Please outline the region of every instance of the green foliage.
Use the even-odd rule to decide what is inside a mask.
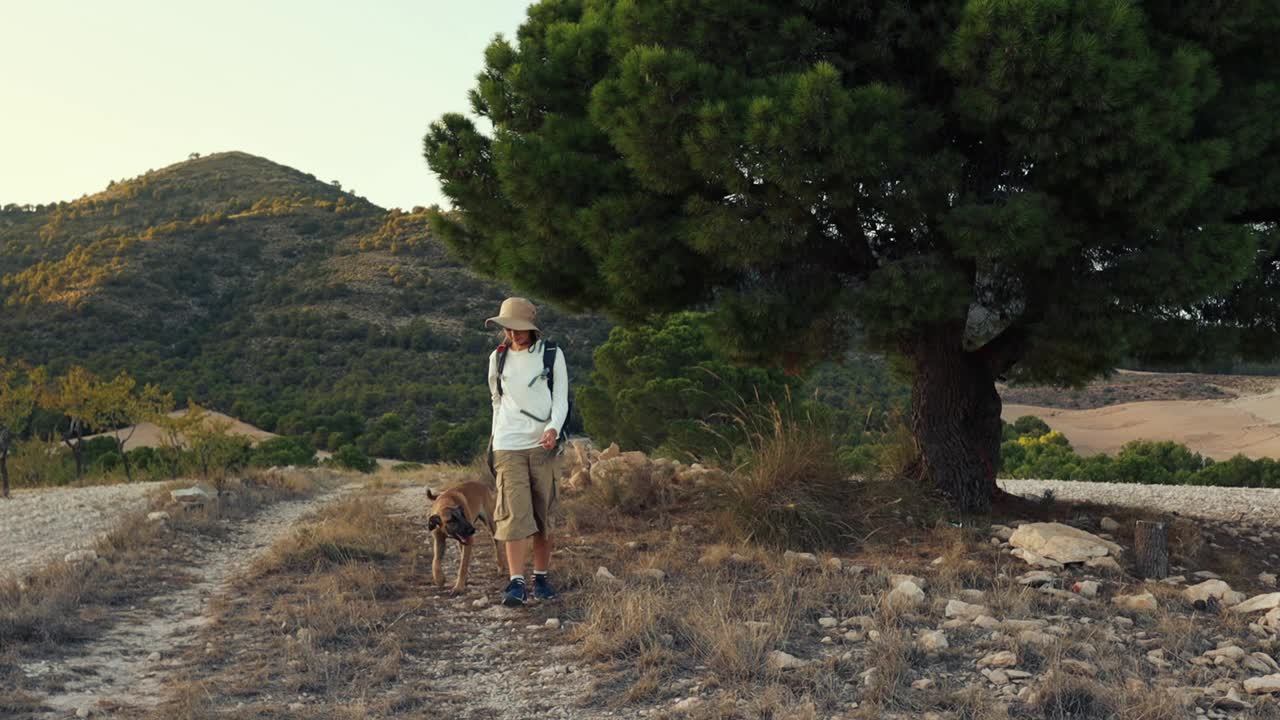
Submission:
[[[1077,456],[1062,433],[1051,431],[1040,421],[1025,415],[1012,425],[1004,425],[1005,440],[1002,446],[1002,477],[1033,478],[1149,484],[1181,484],[1280,488],[1280,465],[1268,458],[1252,460],[1240,455],[1220,463],[1204,457],[1183,445],[1169,441],[1132,441],[1124,445],[1115,457],[1100,454],[1088,457]]]
[[[353,470],[364,473],[370,473],[377,469],[377,463],[356,446],[350,443],[339,448],[330,458],[326,459],[325,464],[341,468]]]
[[[737,408],[783,398],[789,385],[779,372],[732,365],[714,346],[705,314],[684,313],[673,316],[658,326],[646,325],[631,329],[615,328],[607,341],[595,351],[591,385],[578,390],[577,401],[588,434],[602,442],[616,441],[624,447],[649,451],[660,447],[669,453],[701,455],[728,450],[724,445],[737,437],[737,427],[729,414]]]
[[[316,450],[306,437],[276,437],[261,441],[251,451],[248,464],[254,467],[285,467],[290,466],[307,467],[316,465]]]
[[[105,379],[127,370],[139,385],[160,387],[281,435],[307,435],[317,448],[331,450],[354,443],[366,454],[412,460],[469,459],[491,410],[484,376],[486,356],[498,341],[481,323],[511,291],[464,270],[427,228],[425,211],[387,211],[297,171],[241,153],[219,153],[144,174],[77,201],[5,211],[0,232],[0,355],[33,363],[50,361],[49,373],[65,375],[74,363]],[[591,352],[608,332],[602,318],[572,316],[541,305],[539,318],[566,350],[575,386],[587,381]],[[100,424],[107,428],[130,424],[115,417]],[[379,422],[390,412],[400,423]]]

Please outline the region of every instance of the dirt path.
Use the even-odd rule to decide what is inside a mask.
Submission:
[[[427,599],[416,624],[428,628],[435,649],[431,654],[407,657],[411,670],[403,674],[429,682],[435,698],[432,713],[457,720],[486,720],[532,717],[582,719],[605,717],[640,717],[637,713],[598,707],[581,708],[592,678],[574,657],[575,651],[569,640],[568,627],[548,627],[548,620],[561,621],[562,601],[532,602],[526,608],[508,609],[497,602],[506,578],[499,570],[485,529],[474,549],[467,593],[456,597],[447,591],[456,576],[458,554],[456,543],[449,548],[445,565],[446,586]],[[423,510],[429,506],[422,487],[412,487],[391,496],[390,504],[426,526]]]
[[[149,707],[161,700],[172,657],[178,656],[185,641],[209,620],[204,612],[210,599],[223,588],[230,577],[246,568],[258,554],[293,526],[299,518],[361,486],[357,482],[304,500],[277,503],[254,517],[232,523],[228,537],[218,540],[203,539],[187,549],[190,571],[198,580],[176,592],[151,597],[146,606],[121,609],[110,631],[77,649],[76,654],[53,661],[40,661],[24,664],[22,671],[33,678],[52,674],[60,680],[61,691],[40,699],[53,712],[45,717],[66,717],[85,708],[95,713],[120,704]]]
[[[6,541],[6,551],[0,559],[0,577],[35,569],[74,550],[91,546],[103,535],[114,529],[123,517],[145,508],[148,494],[164,485],[158,482],[67,488],[14,489],[11,499],[0,501],[0,536]]]

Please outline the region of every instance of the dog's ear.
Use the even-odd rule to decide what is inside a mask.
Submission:
[[[428,526],[429,530],[434,530],[442,524],[442,521],[439,515],[430,515]]]
[[[426,493],[427,497],[431,500],[436,500],[439,496],[434,493],[431,488],[427,488]]]

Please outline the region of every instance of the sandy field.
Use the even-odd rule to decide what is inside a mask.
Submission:
[[[1168,400],[1124,403],[1081,410],[1018,404],[1005,404],[1002,415],[1008,422],[1026,414],[1043,418],[1053,429],[1061,431],[1079,454],[1114,453],[1131,440],[1170,440],[1182,443],[1206,456],[1221,460],[1240,454],[1253,458],[1269,457],[1280,458],[1280,390],[1273,389],[1268,392],[1219,400]]]

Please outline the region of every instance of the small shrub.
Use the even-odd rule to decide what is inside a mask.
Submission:
[[[253,467],[284,467],[289,466],[308,467],[316,465],[316,450],[307,437],[298,436],[296,437],[278,437],[265,440],[252,449],[249,459],[249,465]]]
[[[353,470],[364,473],[372,473],[377,467],[376,461],[370,458],[366,454],[353,444],[348,444],[339,448],[331,457],[326,460],[326,464],[337,467]]]

